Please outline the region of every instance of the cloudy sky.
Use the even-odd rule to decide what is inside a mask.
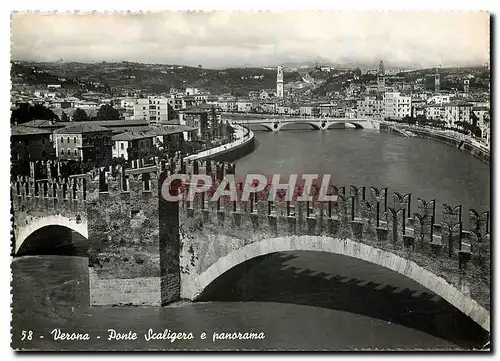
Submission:
[[[392,66],[425,67],[483,64],[489,59],[489,17],[488,13],[454,12],[364,12],[238,13],[166,12],[141,14],[109,13],[80,14],[66,13],[55,14],[13,13],[11,19],[12,58],[16,60],[52,61],[56,60],[93,62],[98,61],[135,61],[149,63],[201,65],[208,68],[251,66],[272,66],[282,63],[322,60],[342,64],[376,64],[380,59]]]

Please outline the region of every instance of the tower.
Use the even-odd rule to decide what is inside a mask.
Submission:
[[[385,70],[383,61],[380,61],[379,66],[379,68],[377,76],[377,89],[379,92],[384,93],[385,91]]]
[[[282,66],[278,66],[277,69],[277,89],[276,93],[277,97],[282,99],[284,96],[283,76],[283,68]]]
[[[435,86],[435,92],[438,93],[440,92],[440,75],[439,68],[437,68],[436,71],[434,84]]]

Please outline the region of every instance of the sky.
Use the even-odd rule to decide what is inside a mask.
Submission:
[[[416,68],[476,65],[485,64],[489,58],[489,14],[484,12],[283,12],[167,12],[145,13],[11,13],[11,56],[13,60],[98,62],[103,61],[132,61],[145,63],[178,64],[216,68],[253,66],[257,67],[311,61],[348,65],[376,65],[382,59],[387,66]]]

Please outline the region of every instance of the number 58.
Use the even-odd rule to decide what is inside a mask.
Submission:
[[[27,331],[23,330],[21,334],[21,341],[25,341],[26,339],[28,340],[32,340],[33,336],[33,331]]]

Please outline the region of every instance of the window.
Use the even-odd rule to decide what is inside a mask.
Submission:
[[[75,148],[74,152],[74,156],[77,156],[77,151]],[[76,138],[75,137],[75,139],[76,139]]]
[[[122,149],[123,151],[124,147],[124,143],[120,143],[120,149]]]
[[[45,145],[45,138],[42,138],[42,144]]]
[[[67,137],[67,138],[67,142],[69,145],[70,141],[69,137]]]
[[[64,149],[61,149],[61,154],[63,157],[64,153]]]
[[[64,142],[64,138],[62,137],[60,139],[62,145]]]
[[[74,139],[74,144],[78,143],[77,142],[77,140],[75,136],[74,138],[73,141]]]

